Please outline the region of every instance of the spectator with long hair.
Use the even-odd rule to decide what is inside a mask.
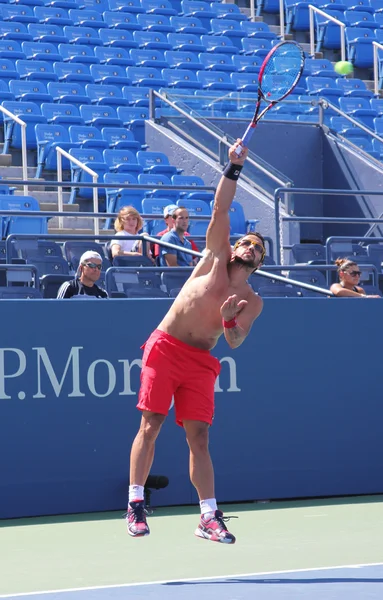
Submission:
[[[132,237],[138,234],[143,228],[143,219],[137,210],[132,206],[123,206],[120,210],[115,220],[114,226],[117,236],[121,237],[121,239],[114,238],[110,244],[110,250],[113,258],[117,256],[139,256],[143,254],[142,243],[140,240],[132,239]],[[150,253],[150,245],[147,243],[147,256],[151,258]]]

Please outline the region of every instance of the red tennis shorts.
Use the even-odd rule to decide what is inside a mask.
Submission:
[[[176,423],[183,427],[183,420],[196,420],[212,424],[214,409],[214,387],[216,379],[220,371],[220,362],[207,351],[193,347],[160,330],[155,330],[143,346],[144,351],[142,363],[141,384],[137,408],[161,414],[167,415],[174,395]]]

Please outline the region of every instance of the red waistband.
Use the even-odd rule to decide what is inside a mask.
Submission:
[[[161,330],[157,329],[152,332],[150,338],[156,337],[154,338],[164,338],[174,345],[189,351],[194,352],[201,354],[207,355],[211,355],[209,350],[201,349],[190,345]]]

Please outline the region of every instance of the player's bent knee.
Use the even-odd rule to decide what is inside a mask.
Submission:
[[[147,411],[143,411],[140,428],[141,432],[147,437],[155,437],[157,436],[166,417],[166,416],[159,413],[155,413]]]

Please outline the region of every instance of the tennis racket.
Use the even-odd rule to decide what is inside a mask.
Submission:
[[[285,41],[278,44],[268,53],[261,66],[258,79],[258,97],[253,118],[242,139],[243,146],[247,147],[259,120],[265,115],[267,111],[291,93],[297,84],[303,71],[304,65],[304,54],[302,48],[296,43],[292,41]],[[261,105],[264,100],[268,105],[260,112]],[[242,148],[237,148],[236,153],[240,154]]]

